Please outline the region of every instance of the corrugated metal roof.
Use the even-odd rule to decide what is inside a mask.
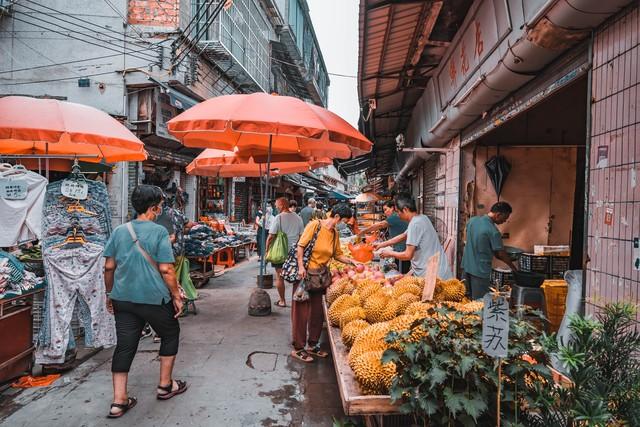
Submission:
[[[411,116],[411,111],[422,94],[431,74],[444,55],[448,45],[459,28],[474,0],[421,1],[383,0],[361,0],[359,20],[359,97],[365,119],[360,121],[361,129],[374,143],[374,150],[371,156],[372,164],[370,174],[391,172],[396,153],[393,149],[397,134],[405,131]],[[368,118],[367,106],[370,99],[376,100],[376,108]]]

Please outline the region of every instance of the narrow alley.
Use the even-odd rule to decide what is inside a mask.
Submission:
[[[247,314],[249,295],[254,288],[258,265],[255,258],[232,269],[199,290],[200,298],[197,302],[198,314],[182,318],[180,346],[176,366],[176,377],[188,381],[191,388],[184,394],[168,401],[157,401],[155,395],[158,368],[157,347],[150,338],[142,340],[131,371],[130,394],[138,398],[138,405],[120,421],[108,420],[106,416],[112,395],[110,365],[112,350],[104,350],[58,380],[53,387],[31,389],[0,397],[0,425],[15,427],[41,426],[60,427],[80,426],[87,427],[110,426],[117,424],[140,427],[181,426],[331,426],[333,417],[343,419],[343,414],[331,358],[306,365],[290,359],[290,308],[274,307],[272,315],[265,317],[252,317]],[[269,292],[273,301],[277,301],[273,288]]]

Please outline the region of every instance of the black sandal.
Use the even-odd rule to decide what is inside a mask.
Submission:
[[[111,404],[109,413],[106,418],[118,418],[122,416],[129,410],[136,406],[138,400],[134,397],[129,397],[127,404],[123,404],[113,403]],[[112,413],[110,410],[114,408],[120,409],[120,411],[116,413]]]
[[[177,395],[184,393],[188,388],[188,384],[184,381],[178,380],[172,380],[169,385],[165,386],[158,385],[157,388],[166,392],[161,394],[159,392],[157,395],[157,400],[167,400]],[[173,381],[179,386],[176,390],[173,390]]]

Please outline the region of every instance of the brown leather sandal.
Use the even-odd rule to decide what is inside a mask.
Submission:
[[[295,350],[291,352],[291,356],[305,363],[310,363],[314,361],[314,359],[310,356],[306,350],[302,349],[300,350]]]
[[[330,354],[324,351],[323,351],[319,345],[315,345],[317,346],[307,348],[306,351],[308,354],[321,358],[327,358]]]
[[[179,380],[172,380],[169,385],[165,386],[158,385],[157,388],[166,392],[167,393],[157,393],[157,400],[167,400],[177,395],[184,393],[188,388],[188,384],[184,381]],[[173,390],[173,385],[174,381],[178,387],[176,390]]]

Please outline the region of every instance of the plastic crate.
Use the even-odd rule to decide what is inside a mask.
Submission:
[[[528,272],[538,273],[542,274],[549,275],[550,271],[550,256],[538,256],[533,254],[527,253],[522,253],[519,258],[519,266],[521,271]]]
[[[570,256],[552,256],[550,260],[550,279],[564,279],[564,273],[569,270],[570,264]]]
[[[566,308],[566,299],[568,292],[568,285],[566,281],[562,280],[546,280],[541,287],[544,291],[546,310],[546,314],[549,324],[549,332],[557,332],[564,316]]]
[[[503,286],[510,286],[514,284],[514,278],[513,274],[511,270],[497,268],[493,268],[491,272],[490,278],[490,282],[495,285],[502,287]]]

